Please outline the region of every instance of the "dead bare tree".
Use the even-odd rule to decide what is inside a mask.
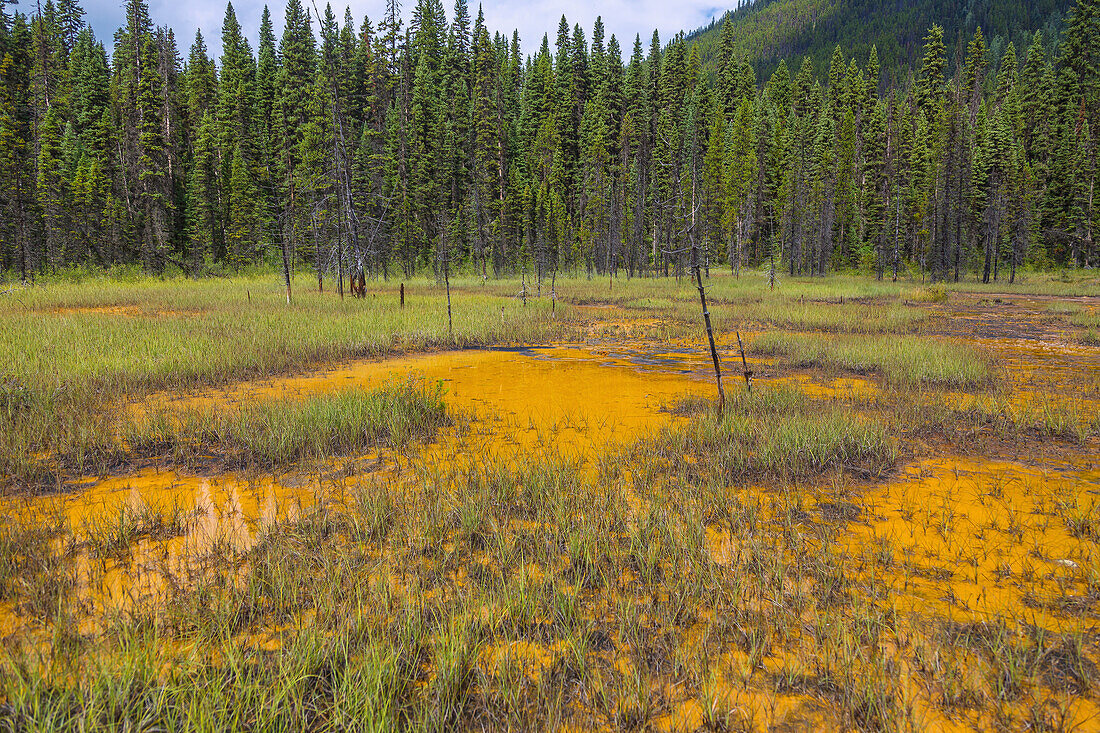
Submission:
[[[700,299],[702,312],[715,374],[718,394],[718,412],[719,416],[723,415],[725,404],[725,396],[722,381],[721,365],[714,337],[712,324],[702,277],[702,267],[698,244],[695,235],[698,208],[694,201],[694,186],[693,184],[691,214],[691,221],[676,237],[687,235],[689,246],[675,250],[661,250],[666,257],[682,256],[686,251],[690,252],[692,269]]]
[[[293,225],[290,221],[292,214],[290,213],[293,209],[293,185],[291,188],[291,207],[285,214],[280,233],[282,263],[285,287],[287,306],[291,305],[292,301],[291,280],[291,268],[290,253],[294,250],[293,237]]]
[[[700,298],[703,315],[716,377],[716,384],[719,397],[718,414],[722,415],[725,404],[725,397],[723,388],[720,362],[714,338],[710,315],[707,303],[705,289],[703,284],[699,254],[699,249],[696,243],[694,233],[694,221],[688,235],[691,243],[692,265]]]
[[[556,318],[556,269],[552,274],[552,279],[550,296],[552,305],[552,318]]]
[[[439,231],[438,246],[436,255],[437,261],[437,276],[441,277],[445,286],[447,302],[447,312],[449,339],[453,344],[454,340],[451,294],[449,282],[450,249],[446,239],[452,223],[447,221],[445,216],[442,212],[437,215],[437,227]]]

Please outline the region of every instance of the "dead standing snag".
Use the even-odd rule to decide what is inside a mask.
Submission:
[[[746,357],[739,331],[736,332],[738,343],[743,365],[743,374],[748,391],[751,393],[751,379],[753,372],[748,369]]]
[[[716,377],[716,383],[719,397],[718,408],[719,416],[724,412],[725,398],[722,380],[720,362],[713,334],[712,326],[704,288],[702,281],[701,267],[699,262],[698,251],[692,232],[691,236],[692,264],[700,297],[704,320]]]

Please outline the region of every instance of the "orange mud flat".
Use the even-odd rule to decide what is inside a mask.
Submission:
[[[1083,530],[1090,518],[1100,515],[1100,467],[1075,465],[1041,468],[1013,462],[955,457],[946,459],[927,458],[907,467],[897,479],[868,491],[864,497],[862,521],[853,522],[847,552],[867,570],[875,568],[878,576],[861,581],[887,583],[910,613],[931,614],[964,623],[1002,618],[1049,628],[1086,630],[1097,623],[1090,613],[1083,614],[1089,592],[1084,571],[1095,564],[1093,540]]]
[[[166,394],[152,399],[153,404],[174,407],[232,405],[259,399],[292,399],[350,388],[373,389],[410,379],[442,385],[447,405],[475,419],[480,434],[493,436],[486,449],[510,451],[547,442],[564,454],[588,455],[594,447],[624,441],[668,422],[669,417],[662,409],[690,396],[712,393],[713,389],[696,370],[660,363],[646,369],[626,357],[565,346],[514,349],[485,349],[443,352],[379,361],[360,361],[329,370],[301,376],[245,383],[228,390],[207,391],[181,398]]]
[[[133,409],[205,407],[229,408],[257,400],[291,400],[350,388],[371,389],[411,379],[442,385],[446,405],[471,419],[461,430],[446,431],[429,444],[350,458],[379,467],[363,475],[340,474],[338,466],[304,467],[278,476],[237,473],[204,476],[152,468],[99,481],[88,479],[79,491],[61,497],[12,499],[8,510],[27,516],[61,517],[80,539],[89,537],[105,524],[158,512],[183,516],[181,531],[166,540],[138,539],[125,559],[103,560],[82,549],[76,557],[77,592],[86,608],[103,616],[159,604],[168,581],[194,575],[202,555],[218,542],[244,553],[280,522],[292,522],[316,504],[355,501],[355,492],[383,481],[411,491],[416,472],[402,470],[401,458],[440,464],[499,460],[522,463],[547,452],[570,459],[593,480],[595,458],[679,420],[667,408],[686,398],[714,396],[711,357],[700,344],[631,343],[453,351],[380,361],[358,361],[308,374],[183,395],[164,393]],[[1095,634],[1099,623],[1090,575],[1100,573],[1093,534],[1100,508],[1100,468],[1092,455],[1068,465],[1035,466],[988,458],[920,457],[887,482],[863,488],[857,511],[845,520],[840,549],[849,560],[852,586],[870,591],[885,583],[901,615],[969,623],[1001,618],[1054,630]],[[1069,344],[970,339],[995,354],[1009,373],[1013,397],[1026,400],[1037,384],[1073,384],[1085,370],[1100,369],[1100,351]],[[797,721],[805,728],[829,728],[833,719],[819,716],[812,694],[775,700],[774,694],[761,695],[732,680],[719,680],[707,692],[714,705],[748,711],[748,718],[766,724]],[[770,382],[794,383],[810,398],[857,402],[885,396],[872,380],[838,377],[824,381],[799,372]],[[515,666],[532,678],[544,673],[563,650],[514,641],[483,650],[481,663],[488,667]],[[657,730],[695,730],[713,715],[697,700],[687,700],[653,723]],[[729,389],[739,388],[739,359],[724,362]],[[0,635],[18,626],[12,613],[0,612]],[[715,562],[727,562],[728,548],[713,536]],[[930,712],[930,729],[953,730],[943,718]]]

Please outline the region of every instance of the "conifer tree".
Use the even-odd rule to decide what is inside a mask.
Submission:
[[[73,174],[71,185],[71,208],[69,218],[74,246],[84,255],[94,253],[98,264],[105,267],[113,264],[110,242],[103,234],[111,229],[110,213],[111,207],[110,182],[104,173],[102,163],[91,155],[81,154]]]
[[[71,203],[68,193],[68,181],[70,177],[62,158],[61,115],[56,104],[46,115],[38,129],[38,178],[37,182],[38,200],[42,213],[45,235],[46,259],[51,269],[57,270],[65,264],[68,245],[68,219]]]
[[[196,35],[189,52],[186,76],[186,114],[190,137],[193,139],[197,133],[203,118],[214,106],[217,93],[217,80],[215,64],[208,54],[206,45],[201,30],[197,30]]]
[[[1044,122],[1049,116],[1047,112],[1052,102],[1052,90],[1049,82],[1051,74],[1045,53],[1042,32],[1037,31],[1028,50],[1020,78],[1021,87],[1029,92],[1023,96],[1021,107],[1021,137],[1025,150],[1031,160],[1045,164],[1049,154],[1050,127]]]
[[[15,271],[22,282],[32,279],[39,263],[31,241],[34,189],[30,141],[32,126],[29,112],[30,40],[30,32],[23,15],[16,13],[12,22],[10,50],[0,59],[0,161],[0,200],[5,214],[0,225],[3,229],[5,265]]]
[[[753,99],[744,99],[739,106],[728,134],[725,181],[726,223],[727,236],[732,240],[728,253],[730,267],[738,276],[744,261],[745,242],[755,228],[753,187],[758,175],[758,165],[756,135],[757,131],[754,126],[756,105]]]
[[[1077,0],[1070,14],[1062,42],[1059,47],[1058,72],[1059,102],[1063,109],[1076,108],[1081,120],[1086,121],[1100,119],[1100,57],[1096,51],[1100,46],[1100,0]]]
[[[506,142],[501,138],[507,124],[500,114],[502,110],[495,81],[499,74],[498,61],[487,32],[479,17],[477,35],[474,39],[474,69],[473,73],[471,181],[470,190],[475,240],[474,255],[479,262],[483,277],[487,276],[487,259],[500,224],[499,220],[501,200],[499,194],[504,185],[505,172],[503,157]]]
[[[716,82],[718,102],[725,117],[731,119],[740,103],[739,74],[739,60],[736,55],[734,40],[734,27],[732,18],[727,15],[723,24],[718,50]]]
[[[826,106],[819,118],[814,143],[815,171],[813,193],[814,210],[818,221],[817,234],[814,238],[810,266],[810,273],[825,276],[827,263],[832,259],[835,233],[837,170],[835,159],[835,137],[836,124],[830,115],[830,106]]]
[[[277,75],[278,71],[276,43],[271,17],[267,6],[265,6],[262,14],[259,35],[259,43],[257,55],[256,86],[256,123],[266,158],[270,158],[272,154],[274,127],[273,121],[275,106]]]
[[[78,0],[57,0],[57,20],[61,38],[64,57],[69,56],[76,45],[78,36],[86,28],[84,19],[85,13]]]
[[[887,263],[885,214],[889,196],[889,171],[887,167],[888,125],[886,105],[879,99],[864,124],[862,158],[862,172],[864,200],[862,204],[863,228],[863,244],[859,259],[860,267],[866,271],[873,261],[876,277],[881,280]]]
[[[260,227],[262,215],[257,192],[251,177],[249,168],[238,147],[232,153],[228,191],[229,216],[226,225],[226,238],[227,262],[236,269],[255,261],[257,254],[257,244],[261,241]]]
[[[939,119],[943,106],[944,76],[946,64],[943,30],[940,26],[934,25],[925,38],[924,53],[916,83],[916,102],[929,123]]]
[[[253,151],[254,108],[255,61],[248,43],[244,36],[233,6],[231,2],[227,6],[222,28],[222,53],[217,98],[218,145],[222,153],[222,179],[227,180],[233,152],[237,148],[250,159],[256,155]]]
[[[450,26],[442,76],[441,92],[443,96],[442,162],[445,179],[445,194],[451,214],[453,233],[449,243],[457,252],[468,251],[466,213],[472,202],[468,202],[470,150],[469,146],[471,118],[470,96],[471,72],[470,21],[466,0],[456,0],[453,20]]]
[[[68,55],[65,49],[62,30],[59,24],[56,9],[52,0],[46,0],[41,13],[35,15],[32,20],[31,29],[33,40],[33,62],[30,87],[33,103],[32,110],[36,127],[41,125],[51,107],[56,104],[64,104],[67,90],[67,68]]]
[[[277,215],[280,225],[280,236],[286,289],[290,301],[290,272],[294,266],[299,246],[305,246],[306,237],[302,229],[309,203],[298,189],[301,142],[308,117],[308,97],[313,88],[316,51],[310,18],[298,0],[289,0],[286,10],[286,18],[278,55],[282,62],[277,72],[272,113],[272,145],[278,152],[276,168],[279,196]]]
[[[218,217],[219,208],[216,169],[216,139],[215,124],[210,112],[206,111],[200,121],[194,141],[188,188],[188,226],[190,245],[190,265],[195,276],[201,274],[209,262],[218,254],[215,247],[220,240]]]
[[[727,145],[725,115],[717,112],[712,115],[700,177],[701,222],[700,233],[704,250],[709,252],[711,241],[715,246],[715,255],[720,256],[724,238],[722,234],[722,214],[728,205],[723,178]]]
[[[147,35],[141,55],[142,60],[138,104],[141,114],[139,128],[138,188],[140,207],[141,248],[143,263],[148,272],[160,274],[163,270],[168,256],[170,213],[172,206],[170,198],[170,183],[167,170],[167,154],[159,112],[165,105],[164,94],[157,69],[160,54],[152,35]]]
[[[966,59],[962,77],[962,90],[964,103],[971,111],[972,115],[976,113],[977,107],[981,103],[987,64],[985,39],[979,26],[968,45]]]

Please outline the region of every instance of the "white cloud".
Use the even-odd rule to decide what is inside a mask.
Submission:
[[[543,34],[548,34],[552,51],[560,18],[564,13],[571,26],[579,22],[590,42],[593,24],[597,16],[602,16],[606,35],[605,44],[615,33],[626,59],[630,56],[635,34],[641,34],[643,49],[648,49],[651,32],[657,28],[663,43],[681,30],[689,31],[708,22],[712,16],[721,14],[724,10],[715,8],[712,0],[685,0],[678,2],[663,0],[560,0],[554,3],[539,2],[521,3],[504,0],[487,0],[483,5],[487,25],[491,32],[500,31],[510,36],[514,28],[519,30],[524,54],[537,53]],[[194,37],[196,28],[200,28],[212,55],[220,55],[220,34],[226,5],[215,0],[151,0],[150,11],[154,24],[168,26],[174,29],[181,56],[185,58]],[[125,22],[125,5],[101,0],[85,0],[87,18],[97,36],[110,47],[115,30]],[[241,0],[234,3],[236,14],[255,51],[263,5],[263,0]],[[365,13],[376,23],[382,17],[385,6],[383,0],[354,0],[348,4],[358,27]],[[285,4],[269,3],[277,36],[282,30]],[[407,23],[413,8],[412,0],[405,0],[403,12]],[[333,3],[333,7],[342,22],[344,4]],[[471,17],[477,17],[477,2],[470,7]],[[304,5],[313,13],[312,0],[304,0]],[[323,13],[324,5],[318,1],[318,6]],[[449,16],[454,7],[446,7]]]

